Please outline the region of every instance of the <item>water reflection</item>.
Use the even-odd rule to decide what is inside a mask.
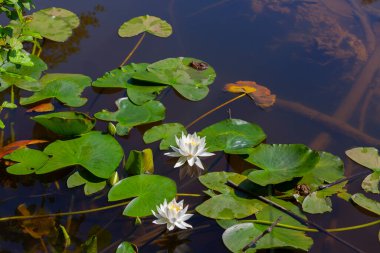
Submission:
[[[89,28],[92,27],[99,27],[100,23],[96,15],[101,12],[105,11],[105,7],[102,5],[96,5],[92,11],[86,12],[79,14],[80,24],[78,28],[74,29],[73,34],[67,41],[63,43],[45,40],[43,44],[43,51],[41,57],[48,64],[49,68],[51,68],[67,60],[69,56],[79,52],[80,48],[80,43],[82,40],[90,37]]]

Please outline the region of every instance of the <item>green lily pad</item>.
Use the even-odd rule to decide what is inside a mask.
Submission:
[[[116,103],[118,110],[115,112],[111,112],[104,110],[95,114],[95,117],[101,120],[110,121],[117,121],[118,123],[116,126],[116,131],[118,135],[126,135],[132,127],[139,125],[145,124],[162,120],[165,116],[165,107],[158,101],[150,101],[144,104],[139,106],[134,104],[127,98],[121,98],[116,101]]]
[[[123,215],[134,217],[142,217],[152,215],[152,210],[156,211],[156,207],[163,203],[165,199],[170,202],[176,195],[176,183],[169,178],[157,175],[136,175],[122,180],[113,186],[109,192],[108,197],[108,201],[116,201],[136,197],[127,206],[124,210]]]
[[[357,193],[353,195],[352,194],[351,198],[353,201],[355,203],[365,209],[374,213],[378,215],[380,215],[380,202],[370,199],[366,197],[362,194],[361,193]]]
[[[283,228],[275,227],[271,232],[265,235],[260,239],[258,240],[256,244],[244,252],[248,253],[252,253],[260,249],[267,249],[283,247],[290,247],[307,251],[309,250],[313,243],[312,239],[301,232]],[[243,247],[244,248],[261,235],[269,226],[251,223],[242,223],[240,224],[234,225],[226,230],[223,234],[222,238],[225,245],[230,251],[238,253],[242,252]]]
[[[225,184],[229,181],[230,181],[238,185],[247,180],[247,177],[243,175],[236,173],[230,172],[226,172],[222,171],[224,172],[211,172],[201,176],[198,178],[201,183],[205,186],[210,189],[218,192],[227,194],[235,192],[233,191],[235,190]]]
[[[344,177],[344,168],[343,161],[338,157],[326,152],[319,152],[319,156],[320,158],[318,162],[315,166],[310,172],[303,176],[303,177],[299,184],[305,184],[309,186],[313,189],[315,189],[319,186],[325,182],[330,183],[334,182]]]
[[[24,149],[19,149],[15,151],[8,155],[4,156],[4,159],[7,159],[17,163],[8,167],[7,168],[7,172],[11,174],[18,175],[25,175],[35,173],[35,171],[42,167],[47,161],[49,157],[41,151],[27,148],[22,148]]]
[[[73,30],[79,26],[80,22],[79,17],[74,13],[65,9],[53,7],[38,11],[32,14],[31,19],[27,24],[31,30],[38,33],[44,37],[50,40],[58,42],[63,42],[67,40],[72,34]]]
[[[127,162],[126,163],[125,168],[129,175],[151,174],[153,174],[154,170],[154,168],[153,153],[151,149],[144,149],[143,151],[133,150],[130,151]]]
[[[23,105],[31,104],[45,99],[51,98],[55,98],[59,100],[68,106],[77,107],[83,106],[87,102],[87,98],[81,98],[80,96],[83,90],[91,85],[91,79],[87,76],[79,74],[48,74],[39,79],[42,86],[41,90],[36,92],[31,96],[27,98],[20,98],[20,104]]]
[[[133,244],[129,242],[124,241],[126,242],[122,242],[118,247],[116,251],[116,253],[136,253],[138,252],[137,249],[136,245]]]
[[[262,209],[265,205],[264,203],[256,199],[247,199],[227,194],[220,194],[212,197],[196,207],[196,211],[202,215],[210,218],[217,219],[225,219],[244,218],[256,213]]]
[[[135,79],[159,84],[170,85],[179,93],[184,97],[192,101],[199,101],[206,97],[209,91],[207,86],[213,83],[216,76],[214,69],[206,63],[203,63],[208,67],[204,70],[197,70],[196,68],[192,67],[193,63],[203,62],[193,58],[178,57],[180,58],[170,58],[159,61],[149,65],[145,71],[135,73],[132,78]]]
[[[301,144],[262,144],[257,147],[250,150],[249,153],[249,157],[245,160],[260,168],[260,170],[255,170],[249,173],[248,178],[255,183],[264,186],[270,184],[276,184],[291,180],[296,177],[301,177],[312,170],[319,161],[319,157],[318,153]]]
[[[79,186],[84,185],[84,192],[86,196],[93,194],[102,190],[106,187],[107,181],[107,180],[97,178],[92,175],[88,173],[80,172],[76,172],[69,176],[67,180],[67,187],[69,188],[73,188]]]
[[[206,141],[209,152],[220,151],[224,151],[225,153],[236,154],[243,154],[247,153],[247,149],[255,146],[265,140],[266,136],[262,129],[258,125],[251,123],[238,119],[227,119],[212,125],[204,129],[198,133],[201,136],[206,136]]]
[[[368,147],[357,147],[359,148],[355,148],[348,150],[345,152],[347,156],[357,163],[365,167],[375,171],[380,171],[380,158],[378,154],[378,150],[376,148]]]
[[[66,112],[51,113],[37,116],[30,118],[37,122],[53,132],[65,136],[72,136],[82,134],[90,131],[95,125],[96,119],[92,118],[86,114],[79,112],[74,112],[70,111]]]
[[[186,134],[187,133],[186,129],[182,124],[178,123],[167,123],[157,126],[155,126],[145,132],[143,136],[143,139],[145,143],[151,143],[156,141],[161,140],[160,144],[160,148],[161,150],[165,150],[169,149],[170,146],[176,146],[176,144],[175,137],[181,134],[182,132]]]
[[[145,15],[146,16],[141,16],[133,18],[129,20],[122,24],[118,31],[119,37],[132,37],[144,32],[147,32],[156,36],[161,37],[169,37],[172,33],[172,28],[170,24],[163,20],[155,16]]]
[[[80,165],[97,177],[107,179],[112,175],[120,163],[124,154],[120,145],[111,135],[105,135],[100,132],[89,132],[75,139],[64,141],[59,140],[49,145],[44,149],[44,153],[50,156],[50,159],[46,162],[44,166],[36,171],[37,174],[43,174],[58,170],[67,167],[75,165]]]
[[[47,70],[47,65],[38,57],[30,54],[30,58],[33,63],[33,66],[16,66],[15,64],[8,62],[1,66],[2,70],[0,73],[0,92],[5,90],[13,84],[22,89],[30,91],[37,91],[41,89],[41,85],[38,81],[43,71]]]
[[[367,176],[363,181],[361,186],[366,192],[370,192],[379,194],[380,192],[379,188],[380,182],[380,171],[376,172],[374,172]]]

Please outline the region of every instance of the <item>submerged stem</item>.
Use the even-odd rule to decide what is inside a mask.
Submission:
[[[127,205],[130,201],[126,201],[124,202],[118,203],[113,205],[100,207],[98,208],[84,210],[67,212],[55,213],[38,215],[34,215],[16,216],[2,217],[0,218],[0,222],[3,222],[13,220],[19,220],[34,219],[51,217],[64,216],[68,216],[82,214],[91,213],[96,212],[103,211]],[[177,196],[199,197],[203,196],[199,194],[182,193],[178,193]]]
[[[119,67],[120,67],[124,66],[135,52],[141,44],[146,34],[145,32],[144,32],[132,50],[120,65]]]
[[[229,100],[214,108],[203,114],[186,126],[187,129],[196,123],[210,114],[223,107],[245,96],[246,94],[247,93],[243,93]]]
[[[368,227],[380,224],[380,219],[375,221],[358,225],[346,227],[338,228],[331,228],[325,229],[326,231],[331,232],[341,232],[359,229]],[[319,232],[319,230],[317,229],[303,227],[299,226],[295,226],[281,223],[277,223],[276,226],[279,227],[295,230],[307,232]],[[274,222],[263,220],[245,220],[242,222],[253,223],[254,223],[266,225],[272,225],[273,223]]]

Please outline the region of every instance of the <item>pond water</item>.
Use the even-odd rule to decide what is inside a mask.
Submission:
[[[363,171],[361,167],[348,160],[343,151],[356,146],[374,146],[379,144],[380,108],[380,2],[353,0],[307,0],[303,1],[283,0],[196,0],[188,1],[110,0],[106,1],[92,0],[41,0],[36,3],[37,10],[53,6],[69,9],[81,17],[81,25],[66,43],[44,42],[42,57],[50,67],[49,72],[82,73],[95,79],[119,66],[139,38],[124,39],[117,37],[117,30],[123,22],[133,17],[148,14],[160,17],[173,25],[174,34],[166,40],[148,35],[130,62],[152,62],[169,57],[188,56],[204,60],[216,68],[217,78],[207,98],[201,102],[195,103],[183,99],[171,90],[160,97],[167,108],[166,122],[179,122],[186,125],[203,113],[235,96],[223,91],[224,84],[240,80],[253,80],[270,88],[277,95],[278,103],[269,110],[261,110],[248,98],[241,99],[218,111],[190,128],[191,133],[230,116],[259,124],[268,135],[266,143],[303,143],[317,150],[325,150],[341,157],[345,162],[347,176]],[[99,252],[113,252],[121,241],[127,240],[139,245],[139,252],[228,252],[221,239],[223,231],[213,220],[196,215],[190,221],[195,229],[168,233],[150,223],[152,219],[143,219],[143,225],[134,226],[134,220],[121,215],[122,208],[84,215],[57,218],[63,224],[69,224],[72,244],[70,252],[81,252],[80,245],[95,233],[98,237]],[[24,203],[28,206],[40,207],[51,213],[86,209],[107,205],[106,191],[87,197],[83,195],[83,188],[66,189],[65,182],[71,170],[64,170],[49,176],[11,176],[5,173],[0,173],[0,217],[14,215],[18,205]],[[372,221],[378,218],[338,198],[333,198],[333,212],[320,215],[310,215],[309,219],[326,228],[351,226]],[[4,141],[29,139],[54,138],[52,134],[29,119],[31,115],[22,108],[9,113],[4,134]],[[16,222],[1,223],[0,240],[0,252],[42,252],[40,242],[21,231]],[[203,188],[196,179],[179,173],[154,142],[151,146],[155,154],[155,167],[158,174],[168,175],[179,183],[179,192],[201,193]],[[103,109],[115,110],[114,100],[126,94],[120,90],[85,89],[84,96],[90,100],[80,111],[92,114]],[[359,230],[336,234],[365,252],[380,252],[379,225]],[[218,156],[215,160],[205,160],[209,171],[242,171],[246,165],[239,157]],[[354,251],[321,233],[313,233],[314,244],[310,252],[352,252]],[[128,137],[118,138],[126,153],[133,149],[143,150],[142,133],[153,125],[134,128]],[[359,191],[361,179],[349,183],[349,193]],[[191,209],[203,200],[194,198],[186,200]],[[98,121],[97,129],[106,130],[106,124]],[[286,252],[282,249],[270,252]],[[353,133],[350,126],[358,130]]]

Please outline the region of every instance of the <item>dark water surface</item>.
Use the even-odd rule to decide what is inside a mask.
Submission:
[[[283,0],[223,0],[219,1],[203,0],[182,1],[150,0],[80,0],[43,0],[35,2],[38,9],[54,6],[66,8],[80,15],[82,23],[68,42],[62,44],[45,42],[42,57],[50,66],[49,72],[82,73],[95,79],[118,66],[136,43],[139,38],[122,39],[117,36],[117,30],[123,22],[133,17],[148,14],[163,18],[173,25],[174,34],[165,40],[148,35],[132,58],[131,62],[152,62],[169,57],[188,56],[204,60],[213,66],[217,73],[217,78],[206,100],[196,103],[184,100],[171,90],[161,100],[167,108],[166,122],[179,122],[186,125],[204,112],[234,96],[223,91],[224,84],[240,80],[253,80],[270,88],[279,98],[277,105],[269,111],[260,110],[246,97],[218,111],[190,128],[190,132],[199,130],[208,125],[229,117],[227,109],[231,109],[231,116],[259,124],[268,135],[266,143],[304,143],[316,149],[330,152],[341,157],[345,162],[347,176],[364,170],[344,157],[344,151],[355,146],[372,146],[379,144],[348,131],[347,125],[380,140],[380,88],[380,2],[364,4],[359,0],[307,0],[303,1]],[[221,236],[223,231],[211,220],[196,215],[189,221],[195,229],[174,233],[162,233],[162,228],[151,224],[151,219],[144,219],[142,226],[133,226],[134,220],[121,216],[122,207],[113,210],[79,216],[57,218],[61,224],[71,223],[69,231],[72,242],[71,252],[81,252],[80,245],[92,235],[97,233],[100,252],[113,252],[121,241],[127,240],[138,244],[140,252],[228,252],[222,242]],[[0,217],[15,215],[17,206],[23,203],[29,206],[41,207],[51,213],[87,209],[106,205],[107,190],[90,197],[83,196],[83,188],[66,189],[65,182],[71,170],[65,170],[56,174],[42,177],[31,176],[17,177],[0,173]],[[369,214],[340,199],[333,199],[333,212],[321,215],[311,215],[310,219],[326,228],[351,226],[376,220],[378,217]],[[0,238],[0,252],[42,252],[40,242],[19,230],[16,222],[1,223]],[[12,140],[11,123],[17,140],[55,137],[29,119],[31,114],[21,109],[10,112],[4,136],[5,141]],[[180,178],[178,169],[173,169],[173,163],[163,156],[156,143],[150,146],[154,149],[156,173],[167,175],[178,181],[179,192],[201,193],[202,189],[197,180],[188,176]],[[366,252],[380,252],[379,225],[369,228],[336,234]],[[115,110],[114,100],[125,95],[123,91],[107,91],[102,94],[100,89],[87,89],[84,94],[90,101],[80,111],[94,113],[102,109]],[[311,252],[354,252],[325,234],[310,234],[315,240]],[[127,155],[131,149],[141,149],[146,146],[142,141],[142,133],[153,125],[132,129],[128,137],[118,138]],[[242,170],[246,165],[234,156],[229,164],[224,156],[206,160],[209,171],[231,170]],[[360,179],[349,184],[349,192],[354,193],[361,190]],[[193,209],[200,199],[186,199]],[[104,131],[106,124],[98,122],[97,129]],[[288,252],[282,249],[274,252]],[[59,190],[54,181],[59,182]]]

